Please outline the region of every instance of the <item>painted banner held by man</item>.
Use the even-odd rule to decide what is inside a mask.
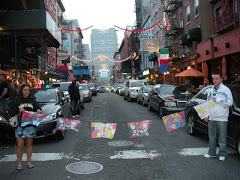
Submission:
[[[92,138],[105,138],[112,139],[114,138],[115,130],[116,132],[117,123],[113,123],[97,122],[91,122],[91,130]]]
[[[167,131],[168,132],[169,132],[184,126],[185,124],[185,115],[184,111],[183,111],[176,113],[165,116],[162,117],[165,127]]]
[[[141,38],[140,41],[140,51],[145,51],[154,52],[158,52],[159,50],[159,44],[158,39],[151,39],[145,38]]]
[[[143,120],[145,121],[134,122],[130,122],[128,123],[129,133],[130,138],[136,138],[144,136],[149,136],[149,129],[151,126],[152,120]]]
[[[213,113],[215,110],[216,104],[212,99],[207,101],[206,101],[196,106],[194,106],[194,108],[198,114],[198,116],[202,119],[209,117],[209,115]]]
[[[77,132],[79,132],[80,127],[81,125],[81,121],[77,120],[62,118],[58,118],[57,123],[57,130],[63,131],[66,130],[71,130],[71,129]]]
[[[29,125],[31,125],[38,126],[42,120],[42,119],[46,117],[46,115],[44,114],[38,114],[35,112],[28,111],[24,111],[23,113],[22,111],[21,122],[21,126],[23,127]]]

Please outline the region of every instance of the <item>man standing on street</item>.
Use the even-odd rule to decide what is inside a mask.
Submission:
[[[206,158],[212,158],[216,157],[216,153],[217,141],[218,138],[219,150],[219,159],[220,161],[224,161],[226,157],[226,153],[227,133],[227,129],[229,113],[229,109],[232,105],[233,103],[233,99],[232,94],[229,88],[225,86],[222,82],[222,78],[220,74],[217,74],[213,75],[213,82],[214,86],[213,87],[210,91],[208,95],[208,99],[213,99],[213,100],[216,104],[216,108],[215,112],[210,115],[209,118],[204,118],[205,122],[208,122],[208,127],[209,145],[209,149],[208,153],[203,156]]]
[[[6,80],[6,76],[5,74],[1,74],[0,77],[0,113],[1,115],[8,109],[9,105],[9,100],[8,96],[9,86]]]
[[[78,102],[80,98],[79,90],[76,84],[76,79],[73,79],[72,82],[73,83],[69,86],[68,91],[70,96],[72,109],[72,116],[73,118],[78,117],[80,116],[77,115],[78,103]]]

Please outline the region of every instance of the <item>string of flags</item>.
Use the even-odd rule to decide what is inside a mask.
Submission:
[[[113,139],[117,128],[117,123],[96,122],[91,122],[91,137],[94,138],[102,138]],[[129,137],[132,138],[136,138],[150,135],[149,130],[150,129],[152,124],[152,120],[143,120],[145,121],[131,122],[126,122],[128,126],[129,133]],[[165,125],[167,132],[169,132],[177,129],[184,126],[185,124],[185,116],[184,111],[172,114],[163,117],[163,121]],[[79,132],[80,125],[82,124],[82,121],[69,119],[65,118],[58,118],[57,125],[57,130],[58,130],[62,131],[71,129],[76,131]]]
[[[92,138],[104,138],[113,139],[117,128],[117,123],[95,122],[91,122],[91,134]],[[150,135],[149,130],[152,124],[152,120],[143,120],[145,121],[131,122],[125,122],[128,124],[129,134],[129,138],[136,138]],[[163,122],[167,132],[170,132],[179,128],[184,127],[186,123],[185,116],[185,111],[178,112],[168,115],[162,117]],[[41,122],[41,121],[48,116],[44,114],[38,114],[35,112],[23,111],[21,119],[21,126],[32,125],[38,126]],[[61,131],[70,130],[70,129],[79,132],[81,125],[83,121],[76,120],[65,118],[57,118],[57,130]],[[194,107],[200,118],[203,119],[213,113],[216,107],[216,103],[211,100],[209,100]]]
[[[98,58],[98,57],[91,60],[88,60],[80,59],[74,56],[71,56],[70,60],[74,59],[74,60],[82,62],[88,62],[88,63],[98,60],[102,61],[102,60]],[[130,56],[125,59],[121,60],[115,60],[109,59],[106,55],[107,58],[103,61],[107,60],[112,62],[116,62],[121,63],[126,61],[130,59]]]
[[[141,33],[141,32],[149,30],[155,27],[155,26],[159,26],[161,29],[162,28],[164,27],[161,25],[160,26],[159,25],[161,21],[158,21],[158,22],[151,26],[147,28],[141,29],[133,30],[122,28],[116,25],[114,25],[115,27],[124,31],[135,33]],[[89,29],[93,27],[93,26],[94,25],[90,26],[84,29],[80,29],[74,30],[70,29],[62,28],[62,32],[63,31],[71,33],[76,32],[81,32]]]

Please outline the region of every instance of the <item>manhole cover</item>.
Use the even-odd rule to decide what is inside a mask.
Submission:
[[[91,174],[96,173],[102,170],[103,168],[103,166],[102,165],[98,163],[85,161],[80,161],[82,162],[78,162],[72,163],[67,165],[66,168],[69,172],[77,174]]]
[[[113,141],[108,143],[108,145],[116,147],[120,147],[129,146],[133,145],[133,142],[124,140],[121,140],[117,141]]]

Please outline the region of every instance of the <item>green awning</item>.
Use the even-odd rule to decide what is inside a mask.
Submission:
[[[180,36],[180,44],[182,45],[186,45],[190,43],[190,42],[187,37],[188,37],[188,34],[184,34]]]
[[[201,40],[201,29],[199,28],[193,28],[188,31],[187,39],[195,41],[196,40]]]

